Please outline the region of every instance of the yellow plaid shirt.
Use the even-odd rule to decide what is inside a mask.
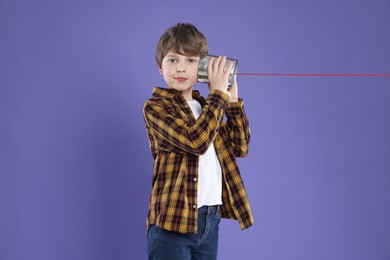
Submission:
[[[184,233],[197,233],[198,214],[197,199],[198,159],[201,154],[205,153],[212,141],[222,169],[223,183],[221,217],[238,220],[242,230],[251,226],[254,222],[244,185],[237,165],[236,158],[246,156],[250,139],[250,132],[248,120],[245,114],[242,99],[230,104],[228,95],[218,90],[211,90],[206,100],[197,91],[193,90],[193,97],[201,104],[203,111],[202,115],[196,120],[193,115],[191,109],[180,92],[174,89],[169,89],[154,87],[153,92],[153,97],[145,102],[144,109],[144,116],[150,147],[154,160],[154,169],[149,209],[146,223],[148,229],[153,223],[166,230]],[[227,121],[222,121],[225,113]]]

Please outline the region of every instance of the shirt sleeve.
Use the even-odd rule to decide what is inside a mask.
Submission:
[[[200,155],[205,153],[210,143],[213,142],[221,124],[225,110],[228,104],[229,98],[227,94],[217,90],[211,90],[206,100],[202,115],[198,118],[194,124],[190,124],[182,118],[169,106],[162,100],[155,100],[151,99],[146,102],[144,108],[144,115],[145,121],[151,132],[157,137],[159,146],[166,149],[172,146],[193,154]]]
[[[234,150],[235,157],[245,157],[248,152],[248,148],[250,140],[250,131],[249,122],[244,109],[244,103],[243,99],[239,99],[238,102],[230,102],[225,112],[227,118],[227,122],[225,126],[229,134],[229,138],[232,146]]]

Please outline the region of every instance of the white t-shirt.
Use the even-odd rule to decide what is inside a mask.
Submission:
[[[199,156],[198,173],[198,189],[197,193],[198,207],[199,208],[203,206],[222,205],[222,172],[220,164],[215,151],[214,145],[215,144],[211,143],[208,148],[205,154]],[[190,107],[195,118],[197,120],[202,113],[202,109],[198,101],[194,100],[192,101],[187,101]]]

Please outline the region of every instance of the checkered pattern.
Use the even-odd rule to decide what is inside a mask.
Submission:
[[[251,226],[254,222],[244,186],[235,157],[243,157],[247,154],[250,137],[249,123],[244,111],[242,99],[235,103],[230,103],[227,94],[217,90],[211,90],[206,100],[197,91],[193,91],[193,97],[202,105],[203,111],[202,115],[196,121],[189,106],[179,91],[154,87],[153,92],[153,97],[145,102],[144,109],[144,116],[150,147],[154,160],[154,170],[148,217],[147,218],[147,229],[154,223],[167,230],[183,233],[197,233],[197,195],[198,161],[199,155],[204,154],[212,141],[222,168],[223,183],[221,215],[224,218],[237,219],[242,230]],[[222,121],[225,113],[228,122]]]

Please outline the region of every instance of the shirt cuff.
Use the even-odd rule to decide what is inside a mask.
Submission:
[[[229,96],[225,93],[219,90],[211,90],[208,96],[207,101],[211,103],[216,103],[223,107],[225,109],[229,102]]]
[[[227,107],[225,111],[227,117],[232,116],[240,115],[244,113],[244,100],[240,98],[239,97],[238,102],[229,102]]]

